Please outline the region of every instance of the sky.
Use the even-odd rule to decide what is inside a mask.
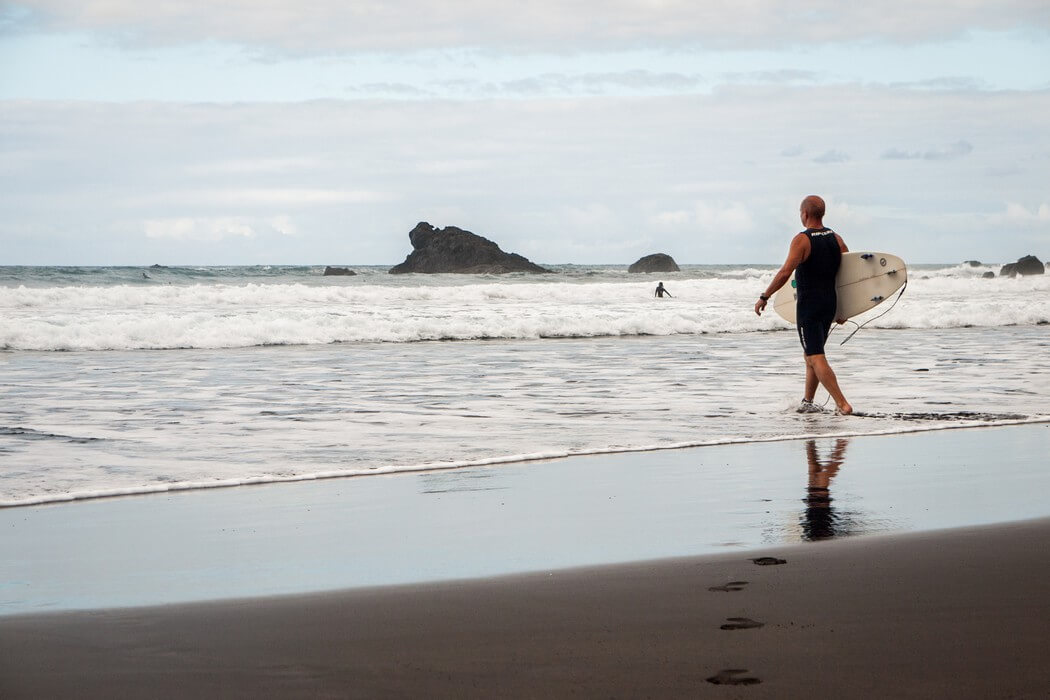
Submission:
[[[780,263],[799,224],[798,203],[807,194],[821,194],[829,204],[826,220],[854,249],[893,252],[914,263],[1009,262],[1029,253],[1050,259],[1050,3],[1045,0],[875,0],[857,7],[834,0],[516,0],[192,0],[152,3],[129,0],[0,0],[0,265],[77,265],[396,264],[411,251],[407,233],[420,221],[471,230],[539,263],[619,263],[660,251],[685,264]]]

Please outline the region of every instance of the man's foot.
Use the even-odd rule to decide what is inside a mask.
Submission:
[[[844,415],[849,415],[853,413],[853,407],[847,402],[843,402],[842,404],[837,406],[837,413]]]
[[[820,406],[815,404],[811,401],[804,398],[796,410],[799,413],[819,413],[823,412],[823,408]]]

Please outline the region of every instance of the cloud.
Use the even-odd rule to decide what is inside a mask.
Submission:
[[[370,97],[383,96],[402,98],[424,97],[431,96],[432,92],[404,83],[382,82],[380,83],[367,83],[348,86],[346,90],[348,94],[365,95]]]
[[[247,221],[242,219],[226,218],[203,219],[183,217],[179,218],[146,220],[143,225],[146,236],[152,239],[170,239],[188,241],[216,241],[231,237],[252,238],[257,234]]]
[[[914,151],[907,151],[895,148],[891,148],[884,151],[881,157],[888,160],[916,160],[920,159],[932,161],[954,160],[970,154],[973,150],[973,145],[963,139],[942,148],[928,150],[924,152]]]
[[[215,206],[228,208],[259,207],[298,207],[331,204],[361,204],[388,201],[395,197],[391,193],[363,190],[272,188],[223,188],[197,190],[193,189],[157,192],[135,200],[135,204],[144,205]]]
[[[872,214],[872,207],[857,206],[833,196],[826,197],[827,211],[831,213],[838,227],[844,230],[862,230],[870,227],[876,217]]]
[[[669,186],[667,190],[678,195],[702,195],[706,196],[717,195],[721,197],[731,196],[740,192],[743,184],[730,178],[723,173],[723,177],[702,181],[678,182]]]
[[[285,173],[318,167],[320,160],[312,158],[289,157],[285,158],[266,158],[236,159],[215,161],[211,160],[187,166],[186,170],[187,174],[197,176],[220,175],[249,175],[267,173]]]
[[[580,206],[572,206],[563,208],[560,216],[571,226],[596,231],[608,229],[614,224],[616,217],[616,212],[605,203],[588,203]]]
[[[974,27],[989,31],[1050,27],[1050,10],[1044,0],[963,0],[947,5],[933,1],[887,0],[876,3],[842,3],[837,0],[756,0],[743,4],[733,0],[639,2],[635,0],[607,0],[599,6],[585,1],[540,0],[524,3],[493,3],[488,0],[417,0],[367,1],[321,0],[300,4],[279,0],[184,0],[167,3],[144,3],[139,0],[20,0],[6,12],[9,31],[94,31],[131,45],[174,45],[215,41],[301,53],[414,50],[431,48],[468,47],[562,51],[583,47],[630,48],[646,45],[703,45],[707,47],[748,48],[869,40],[911,42],[957,36]]]
[[[467,173],[474,173],[486,170],[493,165],[490,161],[482,159],[447,159],[445,160],[427,160],[416,163],[415,168],[417,172],[435,175],[457,175]]]
[[[284,236],[299,236],[301,232],[298,227],[289,216],[284,215],[271,218],[267,223],[272,230]]]
[[[894,160],[905,160],[922,159],[922,153],[915,151],[906,151],[896,148],[892,148],[885,151],[881,156],[883,159]]]
[[[730,234],[750,233],[756,229],[755,218],[747,206],[740,202],[726,202],[701,200],[693,203],[691,209],[685,209],[657,212],[649,217],[649,224],[664,229],[683,229],[707,232],[718,232]]]
[[[694,218],[693,213],[685,210],[670,211],[660,212],[650,217],[651,224],[663,228],[680,228],[692,222]]]
[[[968,76],[946,76],[926,80],[903,82],[893,82],[888,85],[893,88],[899,88],[925,90],[964,91],[973,91],[987,89],[988,85],[982,80]]]
[[[923,159],[928,160],[953,160],[970,154],[973,150],[973,146],[965,141],[961,140],[941,149],[929,150],[923,153]]]
[[[1018,175],[1024,172],[1022,168],[1014,164],[1010,164],[1008,165],[997,165],[989,166],[984,169],[984,173],[989,176],[997,178],[1002,177],[1009,177]]]
[[[214,242],[226,239],[251,239],[263,234],[275,233],[284,236],[298,236],[300,232],[290,217],[284,215],[264,219],[249,217],[217,217],[207,218],[179,217],[147,220],[142,223],[142,230],[148,239],[166,239],[178,241]]]
[[[1022,225],[1036,236],[1050,174],[1050,131],[1045,129],[1050,92],[913,93],[868,86],[755,86],[705,95],[617,98],[396,101],[328,100],[299,103],[218,104],[129,102],[0,101],[0,167],[6,175],[0,194],[0,244],[8,264],[134,264],[176,259],[203,264],[234,264],[258,260],[304,264],[328,260],[368,264],[398,263],[407,252],[407,232],[420,219],[495,235],[503,248],[549,262],[631,261],[651,249],[607,253],[602,242],[652,239],[681,262],[779,262],[802,196],[817,192],[829,202],[829,226],[842,226],[851,246],[903,251],[916,263],[966,257],[997,259],[995,247]],[[870,144],[902,144],[908,152],[962,153],[944,127],[978,145],[930,178],[926,168],[900,168]],[[1013,223],[988,236],[989,211],[1006,214],[1004,201],[1024,204],[1010,209]],[[812,161],[828,149],[853,157],[845,168]],[[1024,177],[989,177],[987,169],[1014,164],[1023,169]],[[843,104],[864,119],[845,119],[839,110],[813,110],[812,104]],[[800,158],[780,157],[785,144],[800,144]],[[542,250],[529,250],[524,242],[546,240]]]
[[[731,72],[723,73],[721,77],[728,82],[737,83],[769,83],[781,85],[789,84],[815,83],[821,79],[821,74],[814,71],[791,69],[739,72]]]
[[[616,88],[642,92],[657,91],[681,91],[695,89],[705,84],[701,76],[669,72],[657,72],[638,69],[618,72],[567,74],[549,73],[527,78],[499,83],[495,88],[500,92],[508,94],[536,95],[561,93],[566,94],[586,93],[601,94],[612,88]]]
[[[839,163],[850,161],[850,157],[848,154],[836,149],[831,149],[818,156],[813,158],[813,162],[822,164]]]
[[[433,85],[444,94],[477,98],[566,96],[583,95],[626,94],[658,94],[694,91],[708,85],[702,76],[672,72],[659,72],[642,69],[614,72],[555,73],[551,72],[503,81],[487,81],[460,79],[439,81]],[[405,97],[413,96],[406,91]]]
[[[1001,220],[1005,223],[1026,226],[1031,226],[1035,225],[1044,226],[1050,225],[1050,204],[1043,203],[1030,209],[1020,203],[1010,202],[1006,206],[1005,212]]]

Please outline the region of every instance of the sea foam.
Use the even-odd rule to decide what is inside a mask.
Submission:
[[[722,271],[716,276],[664,280],[674,298],[654,299],[652,280],[570,278],[551,275],[539,280],[492,281],[480,278],[423,280],[417,276],[403,285],[392,284],[388,275],[379,283],[200,283],[175,285],[41,286],[0,286],[0,349],[50,351],[215,348],[372,342],[393,343],[440,340],[519,339],[757,332],[792,328],[770,312],[758,319],[751,310],[756,296],[771,275],[769,270],[742,268]],[[881,328],[944,328],[1050,324],[1050,276],[984,280],[969,265],[950,268],[913,271],[904,295],[892,309],[887,302],[856,320]]]

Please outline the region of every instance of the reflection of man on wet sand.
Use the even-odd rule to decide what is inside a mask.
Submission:
[[[843,463],[849,439],[841,438],[836,441],[829,457],[824,460],[820,458],[815,440],[806,441],[806,450],[808,465],[808,481],[807,494],[804,500],[806,507],[802,523],[803,539],[810,541],[831,538],[837,534],[835,528],[837,518],[831,506],[830,483]]]

